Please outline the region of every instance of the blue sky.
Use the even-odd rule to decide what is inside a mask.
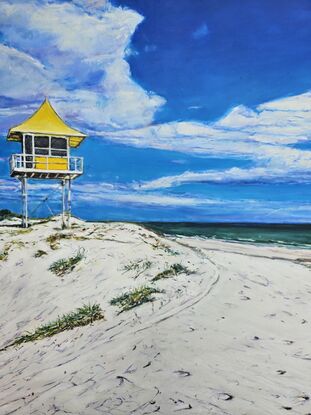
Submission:
[[[135,52],[129,60],[134,78],[148,90],[153,90],[167,99],[167,104],[158,115],[158,119],[165,121],[189,119],[211,121],[227,112],[230,108],[242,104],[252,108],[260,104],[280,97],[304,92],[310,88],[310,78],[311,56],[310,49],[311,29],[310,25],[311,13],[310,1],[266,0],[193,0],[164,1],[126,0],[117,3],[133,8],[146,17],[133,35],[132,44]]]
[[[74,183],[74,213],[87,219],[210,221],[308,222],[311,216],[311,196],[309,191],[311,178],[311,3],[307,0],[285,1],[247,0],[139,0],[39,1],[3,0],[0,4],[0,125],[2,137],[0,155],[0,206],[20,210],[18,183],[8,175],[8,158],[11,153],[20,151],[18,145],[5,142],[6,129],[25,118],[35,110],[45,96],[49,97],[56,110],[72,125],[87,132],[89,136],[75,154],[85,157],[85,174]],[[33,181],[31,185],[30,210],[41,216],[46,211],[39,204],[47,193],[52,211],[61,209],[57,183]]]

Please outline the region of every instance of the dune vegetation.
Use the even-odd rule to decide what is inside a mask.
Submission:
[[[84,250],[80,249],[79,250],[74,256],[68,258],[62,259],[56,261],[50,265],[49,270],[58,276],[63,276],[68,273],[72,271],[76,266],[85,257]]]
[[[152,294],[163,293],[163,291],[158,289],[154,287],[146,286],[141,286],[114,298],[110,302],[111,305],[117,306],[121,309],[119,313],[130,310],[140,305],[145,303],[154,301],[155,297],[152,296]]]
[[[29,332],[16,338],[13,342],[6,346],[5,349],[11,346],[16,346],[25,343],[30,342],[52,336],[67,330],[71,330],[76,327],[85,326],[92,323],[97,320],[101,320],[105,318],[99,304],[95,304],[91,305],[88,305],[84,305],[74,311],[67,314],[64,314],[56,319],[56,320],[43,325],[39,327],[35,330],[33,332]]]
[[[156,281],[176,276],[180,274],[190,274],[191,272],[189,269],[182,265],[178,263],[176,263],[170,266],[170,267],[159,273],[154,277],[153,277],[152,281]]]

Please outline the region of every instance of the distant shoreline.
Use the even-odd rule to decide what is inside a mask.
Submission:
[[[271,246],[293,248],[311,249],[311,223],[274,223],[252,222],[180,222],[150,221],[108,221],[86,221],[90,223],[112,223],[117,222],[137,224],[165,236],[175,236],[197,238],[227,242],[236,242],[244,245],[247,244],[262,246]]]
[[[125,220],[121,218],[112,220],[108,219],[107,220],[85,219],[79,218],[82,220],[89,223],[124,223],[144,225],[151,224],[151,225],[158,224],[187,225],[191,226],[195,225],[218,226],[244,226],[267,227],[287,227],[285,226],[294,227],[304,227],[306,226],[311,228],[311,222],[304,222],[306,223],[298,222],[299,223],[291,222],[285,222],[281,223],[271,222],[214,222],[188,221],[158,221],[160,220],[152,221],[143,221]]]
[[[311,249],[311,223],[269,223],[247,222],[175,222],[153,221],[89,220],[88,223],[118,223],[135,224],[146,228],[164,236],[183,237],[196,237],[202,239],[215,240],[263,246],[274,246],[296,248]],[[19,226],[20,219],[13,214],[12,216],[0,221],[0,226]],[[31,219],[33,223],[41,219]],[[41,220],[44,221],[50,219],[46,218]]]
[[[147,228],[168,236],[174,236],[197,237],[205,239],[210,239],[248,244],[275,246],[293,247],[298,248],[311,249],[311,224],[265,224],[243,223],[201,223],[145,222],[143,225]]]

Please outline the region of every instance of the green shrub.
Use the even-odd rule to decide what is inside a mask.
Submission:
[[[5,248],[0,252],[0,261],[7,261],[10,248],[10,246],[11,245],[7,244],[3,247]]]
[[[182,265],[177,263],[175,263],[167,269],[159,273],[154,277],[152,279],[153,282],[156,281],[163,279],[169,278],[173,276],[176,276],[183,273],[188,275],[192,272],[189,269]]]
[[[61,239],[69,239],[73,236],[71,234],[61,233],[57,233],[50,235],[46,240],[49,244],[51,249],[54,250],[58,249],[60,245],[59,243]]]
[[[144,303],[151,302],[155,299],[152,294],[160,293],[164,292],[153,287],[143,286],[132,290],[112,299],[109,304],[117,306],[121,309],[119,313],[130,310]]]
[[[14,236],[27,234],[32,232],[34,230],[30,227],[23,229],[21,229],[12,233],[13,236],[14,234]]]
[[[135,275],[134,278],[136,278],[152,266],[152,262],[148,260],[140,260],[136,261],[133,261],[128,264],[124,266],[124,271],[127,272],[131,271],[135,271]]]
[[[64,331],[72,329],[76,327],[83,326],[93,323],[94,321],[104,319],[104,316],[102,312],[101,307],[97,304],[92,305],[84,305],[81,307],[70,313],[60,316],[54,321],[48,323],[39,327],[33,332],[29,332],[17,338],[4,349],[16,345],[41,339],[52,336]]]
[[[0,252],[0,261],[7,261],[9,254],[10,250],[15,246],[18,248],[21,248],[25,246],[25,243],[19,240],[12,240],[12,241],[7,243],[4,245],[4,249]]]
[[[162,250],[170,255],[177,256],[175,255],[179,255],[179,252],[175,251],[166,244],[160,241],[161,240],[155,240],[157,241],[153,244],[151,244],[152,248],[156,250]]]
[[[85,257],[84,252],[83,250],[79,250],[75,256],[64,259],[60,259],[60,260],[54,262],[49,268],[49,270],[58,276],[62,276],[72,271],[81,260]]]

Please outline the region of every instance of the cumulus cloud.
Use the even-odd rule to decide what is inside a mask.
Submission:
[[[0,44],[0,54],[1,58],[0,63],[1,95],[9,98],[22,99],[26,98],[31,99],[35,99],[45,94],[45,92],[51,91],[53,87],[57,90],[59,89],[49,78],[48,74],[41,62],[27,54],[12,47],[8,47],[4,45]]]
[[[259,105],[255,111],[243,106],[236,107],[226,116],[214,124],[215,129],[227,129],[232,132],[237,131],[241,132],[247,135],[248,139],[258,142],[271,144],[292,144],[301,141],[305,141],[311,138],[310,128],[311,126],[311,92],[291,97],[284,98],[274,101]]]
[[[249,153],[256,147],[261,149],[260,145],[286,145],[311,140],[311,91],[294,97],[286,98],[260,105],[254,110],[241,106],[234,108],[226,115],[216,122],[210,123],[188,122],[175,122],[150,126],[140,129],[124,131],[109,136],[113,138],[118,136],[120,140],[125,140],[134,144],[147,145],[154,147],[165,148],[192,152],[205,153],[213,152],[213,147],[217,153],[227,148],[234,153]]]
[[[237,181],[249,180],[270,181],[280,181],[286,178],[295,181],[309,181],[309,172],[311,168],[311,151],[303,150],[293,147],[294,144],[311,140],[311,91],[297,96],[285,98],[259,105],[255,110],[242,106],[235,107],[227,114],[216,122],[210,123],[186,122],[174,122],[150,126],[138,129],[121,131],[117,133],[111,132],[107,138],[139,147],[148,147],[223,158],[227,157],[252,160],[254,164],[251,170],[236,169],[223,172],[186,172],[179,177],[161,178],[148,184],[140,184],[144,186],[165,186],[168,182],[177,184],[188,181],[224,181],[228,180]]]
[[[10,99],[20,100],[21,103],[39,101],[47,94],[58,109],[65,117],[69,116],[78,123],[86,125],[93,130],[99,129],[104,130],[123,128],[136,128],[152,122],[155,113],[165,101],[162,97],[143,89],[132,80],[129,66],[126,59],[132,35],[144,17],[132,10],[113,6],[107,1],[94,0],[57,3],[43,1],[39,3],[33,0],[27,2],[4,0],[0,2],[0,19],[3,45],[0,50],[0,75],[4,80],[1,95]],[[16,114],[20,114],[19,107],[17,101]]]

